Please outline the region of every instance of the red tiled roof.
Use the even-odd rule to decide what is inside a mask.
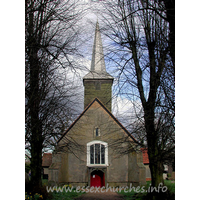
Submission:
[[[143,164],[149,164],[148,151],[146,148],[141,148],[143,155]]]
[[[44,153],[42,159],[42,166],[45,167],[49,167],[51,165],[52,161],[52,154],[50,153]]]

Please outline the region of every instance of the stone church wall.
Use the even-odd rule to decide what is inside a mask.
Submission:
[[[109,110],[111,111],[111,107],[112,89],[112,80],[106,80],[108,81],[102,80],[97,81],[85,80],[84,83],[85,88],[84,103],[84,108],[90,104],[94,99],[94,98],[98,98],[108,109]]]
[[[113,187],[120,186],[126,186],[131,182],[139,185],[142,173],[145,168],[142,163],[140,167],[140,162],[142,162],[136,153],[129,154],[122,154],[121,150],[125,151],[129,144],[128,135],[124,131],[110,115],[101,107],[99,103],[95,102],[93,104],[84,114],[73,126],[59,143],[58,145],[62,145],[66,142],[68,142],[67,147],[68,145],[69,150],[62,153],[57,157],[57,160],[53,159],[55,163],[56,169],[53,168],[54,165],[51,166],[52,170],[59,170],[53,174],[58,173],[58,182],[65,184],[70,184],[74,186],[86,186],[90,184],[89,180],[90,176],[89,168],[87,166],[87,143],[88,143],[94,140],[99,140],[108,143],[108,165],[106,170],[104,166],[105,176],[105,182],[109,184],[109,186]],[[98,127],[100,130],[100,135],[96,137],[94,133],[95,127]]]

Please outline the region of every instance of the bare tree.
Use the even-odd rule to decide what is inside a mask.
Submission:
[[[105,23],[104,32],[111,41],[108,57],[117,67],[119,71],[119,91],[133,100],[140,100],[142,107],[143,116],[140,116],[143,122],[145,128],[152,181],[152,186],[158,186],[159,182],[163,182],[163,159],[174,152],[174,67],[173,56],[169,56],[174,54],[173,49],[170,44],[170,26],[167,20],[167,11],[163,2],[154,0],[120,0],[116,1],[110,1],[105,3],[102,21]]]
[[[25,59],[25,70],[26,86],[25,90],[26,94],[26,137],[25,137],[27,146],[30,150],[31,156],[31,179],[33,187],[41,185],[42,155],[42,148],[51,146],[56,139],[66,127],[71,120],[72,116],[71,115],[73,107],[73,92],[69,89],[76,88],[67,77],[64,77],[61,67],[66,69],[70,68],[75,71],[76,67],[71,56],[77,54],[79,30],[77,24],[81,18],[82,10],[77,9],[77,1],[67,0],[51,1],[53,0],[40,0],[36,1],[32,0],[26,0],[25,3]]]
[[[174,69],[175,71],[175,0],[159,0],[160,4],[163,2],[165,7],[164,8],[166,12],[166,21],[168,21],[169,25],[169,32],[170,30],[169,37],[169,42],[170,54],[172,61]]]

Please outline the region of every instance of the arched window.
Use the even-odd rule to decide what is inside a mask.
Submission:
[[[108,146],[106,142],[103,142],[101,141],[96,140],[88,143],[87,144],[87,166],[96,166],[94,165],[108,166]]]

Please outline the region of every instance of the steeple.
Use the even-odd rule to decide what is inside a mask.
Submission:
[[[99,26],[98,20],[96,24],[96,25],[94,41],[92,55],[91,67],[90,72],[83,78],[86,79],[94,79],[92,78],[99,79],[106,78],[113,79],[113,77],[109,74],[107,73],[105,63],[103,49],[101,37]]]
[[[93,47],[92,58],[91,67],[91,71],[106,71],[104,58],[102,42],[99,28],[99,24],[97,20],[96,26],[94,42]]]
[[[94,41],[92,55],[91,67],[90,72],[86,75],[84,76],[83,81],[85,87],[84,102],[84,107],[85,107],[95,98],[99,98],[110,111],[111,111],[111,107],[112,89],[113,78],[108,72],[107,74],[105,63],[103,51],[102,41],[98,21],[97,21],[96,25]]]

